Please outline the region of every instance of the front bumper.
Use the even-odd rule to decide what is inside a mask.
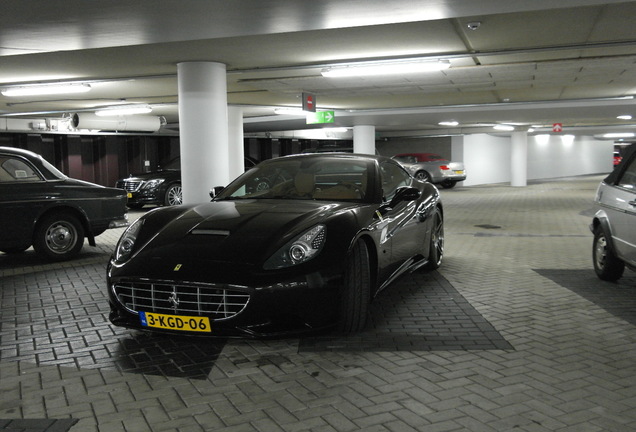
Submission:
[[[129,279],[108,279],[110,311],[109,319],[114,325],[128,328],[162,333],[214,337],[237,337],[258,338],[277,337],[316,332],[332,327],[337,322],[341,277],[334,275],[328,276],[324,274],[315,273],[261,286],[231,286],[231,292],[246,294],[249,298],[239,312],[226,318],[218,314],[207,311],[197,312],[196,307],[185,309],[174,307],[175,303],[184,303],[188,296],[177,287],[183,282],[165,281],[157,281],[157,285],[165,286],[162,292],[153,293],[152,304],[140,304],[136,307],[131,307],[130,300],[127,305],[118,286]],[[206,332],[182,330],[174,328],[156,328],[143,325],[139,312],[161,313],[179,318],[190,317],[210,317],[211,330]],[[204,286],[219,288],[224,286],[209,284]],[[165,302],[171,302],[174,308],[167,307]],[[199,294],[199,298],[206,299],[211,298]]]
[[[159,195],[157,190],[152,189],[150,190],[142,190],[134,192],[127,192],[127,204],[130,205],[157,204],[161,204],[163,202]]]

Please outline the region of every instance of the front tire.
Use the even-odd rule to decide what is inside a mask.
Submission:
[[[172,206],[181,205],[183,201],[182,198],[182,189],[181,184],[177,183],[169,186],[165,193],[164,202],[165,206]]]
[[[419,171],[415,173],[415,178],[421,181],[430,182],[431,182],[431,177],[429,173],[425,171]]]
[[[442,214],[439,208],[436,208],[432,216],[433,220],[430,237],[429,246],[429,255],[427,264],[423,268],[430,271],[438,269],[442,262],[444,254],[444,223]]]
[[[598,277],[602,280],[614,282],[623,276],[625,265],[619,258],[617,258],[609,246],[607,236],[604,229],[599,225],[594,231],[593,250],[593,259],[594,269]]]
[[[84,228],[80,221],[73,215],[69,213],[59,213],[47,216],[40,221],[35,230],[33,246],[37,253],[53,261],[60,261],[69,259],[77,255],[82,248],[84,241]]]
[[[338,326],[338,330],[343,333],[352,333],[360,331],[365,328],[367,321],[370,301],[371,279],[369,253],[366,243],[362,240],[358,240],[349,254],[348,254],[340,305],[340,313]]]

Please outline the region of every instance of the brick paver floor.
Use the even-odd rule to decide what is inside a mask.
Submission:
[[[616,285],[599,281],[592,270],[590,221],[594,191],[602,175],[532,183],[522,188],[492,185],[441,190],[446,212],[446,255],[439,271],[407,274],[373,302],[369,329],[353,336],[324,335],[274,340],[215,340],[157,336],[113,327],[108,323],[104,268],[121,230],[110,230],[98,238],[98,248],[86,247],[78,260],[55,265],[41,260],[31,250],[19,255],[0,255],[0,430],[61,432],[162,431],[382,431],[471,432],[532,431],[591,432],[636,430],[636,273],[628,271]]]

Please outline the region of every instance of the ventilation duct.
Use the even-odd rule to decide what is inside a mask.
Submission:
[[[147,116],[141,115],[110,117],[104,117],[98,116],[93,113],[73,113],[71,124],[73,128],[78,129],[125,132],[123,131],[146,132],[156,132],[161,128],[162,124],[161,118],[157,116]]]

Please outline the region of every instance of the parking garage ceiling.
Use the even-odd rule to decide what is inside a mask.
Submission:
[[[546,0],[391,0],[320,0],[187,0],[158,2],[151,0],[97,2],[81,0],[4,0],[0,6],[0,88],[57,81],[90,83],[91,91],[80,95],[12,97],[0,95],[0,117],[27,118],[61,118],[75,112],[91,112],[100,107],[126,103],[146,103],[153,108],[152,114],[166,118],[166,131],[178,131],[177,63],[192,61],[220,62],[227,65],[228,104],[242,107],[246,133],[272,133],[309,128],[303,118],[274,115],[276,107],[300,107],[302,91],[316,95],[318,109],[335,110],[335,127],[373,124],[381,137],[440,135],[489,131],[495,123],[513,124],[518,130],[550,131],[554,123],[562,123],[565,132],[594,135],[610,131],[636,131],[636,120],[620,120],[616,116],[630,114],[636,118],[636,31],[636,1]],[[424,74],[369,78],[327,78],[320,75],[323,68],[354,62],[414,58],[448,60],[449,69]],[[458,121],[456,127],[440,126],[439,121]]]

